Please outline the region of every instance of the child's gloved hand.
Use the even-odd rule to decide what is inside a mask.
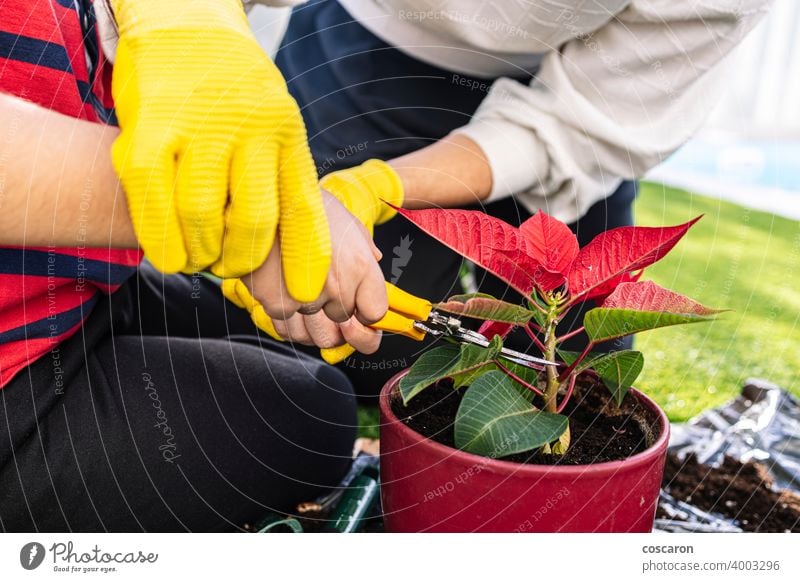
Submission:
[[[332,250],[331,268],[321,296],[316,302],[302,305],[291,298],[282,284],[281,264],[274,249],[262,267],[242,279],[223,280],[222,293],[235,304],[248,310],[255,324],[272,337],[279,340],[285,339],[326,349],[347,343],[364,353],[373,353],[379,346],[382,333],[366,326],[381,319],[388,309],[386,286],[377,261],[381,255],[363,226],[332,196],[325,194],[325,207],[331,228]]]
[[[125,190],[138,240],[152,263],[163,272],[210,270],[221,277],[237,277],[256,270],[265,260],[273,244],[278,224],[286,290],[298,302],[314,301],[319,296],[327,276],[330,257],[329,230],[301,115],[279,72],[252,36],[240,0],[111,0],[120,31],[113,80],[113,93],[122,132],[112,149],[113,162]]]
[[[375,225],[379,225],[389,220],[397,213],[388,203],[399,208],[403,204],[404,190],[400,177],[390,165],[377,159],[372,159],[358,166],[329,174],[321,180],[320,186],[338,199],[367,229],[372,236]]]

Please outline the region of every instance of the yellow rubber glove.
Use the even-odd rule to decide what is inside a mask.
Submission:
[[[260,303],[254,298],[245,284],[239,279],[227,279],[222,281],[221,287],[223,295],[229,300],[237,306],[247,310],[256,326],[260,329],[266,332],[269,336],[278,341],[283,341],[275,329],[271,319],[265,312]]]
[[[299,302],[313,302],[323,289],[330,261],[329,230],[301,115],[277,68],[264,53],[250,31],[240,0],[111,0],[120,31],[112,87],[121,133],[112,150],[112,160],[125,190],[138,240],[151,262],[163,272],[194,272],[209,268],[219,277],[239,277],[256,269],[265,261],[279,225],[283,269],[288,292]]]
[[[375,226],[383,223],[395,216],[396,210],[384,202],[400,208],[404,199],[404,191],[401,179],[390,165],[380,160],[371,159],[358,166],[329,174],[320,181],[321,187],[337,198],[368,230],[371,236]]]

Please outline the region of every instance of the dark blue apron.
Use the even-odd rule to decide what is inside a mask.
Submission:
[[[303,113],[312,152],[320,175],[362,163],[369,158],[389,159],[420,149],[468,123],[487,92],[473,87],[490,87],[491,81],[440,69],[417,60],[380,40],[358,23],[334,0],[318,0],[295,8],[276,61]],[[436,301],[462,291],[459,278],[460,257],[400,218],[376,228],[375,239],[384,256],[382,264],[386,278],[409,291]],[[385,338],[379,352],[372,356],[355,356],[346,363],[359,392],[374,393],[388,376],[409,365],[423,347],[404,338]],[[632,224],[632,203],[636,194],[636,183],[624,182],[612,196],[597,203],[573,226],[582,246],[605,229]],[[512,197],[477,208],[517,225],[529,217],[530,213]],[[481,291],[516,301],[516,297],[503,283],[479,269],[476,279]],[[527,85],[536,72],[516,79]],[[516,348],[528,348],[527,337]]]

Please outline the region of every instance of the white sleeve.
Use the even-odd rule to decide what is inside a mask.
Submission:
[[[471,122],[455,132],[467,135],[481,146],[488,158],[493,174],[493,188],[489,201],[514,194],[530,210],[541,208],[569,223],[583,215],[593,203],[613,193],[621,180],[639,177],[678,148],[695,132],[713,107],[723,85],[718,64],[767,11],[770,0],[635,0],[622,12],[593,34],[579,35],[545,56],[536,77],[529,86],[506,78],[496,81]]]

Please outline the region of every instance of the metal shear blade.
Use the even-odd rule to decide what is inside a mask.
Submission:
[[[435,336],[442,336],[451,338],[460,343],[467,343],[483,347],[490,346],[490,340],[478,332],[462,327],[460,320],[454,317],[442,314],[436,311],[431,311],[427,321],[418,321],[413,325],[416,329]],[[503,346],[500,352],[502,358],[520,365],[539,370],[544,366],[558,366],[558,363],[519,352]]]

